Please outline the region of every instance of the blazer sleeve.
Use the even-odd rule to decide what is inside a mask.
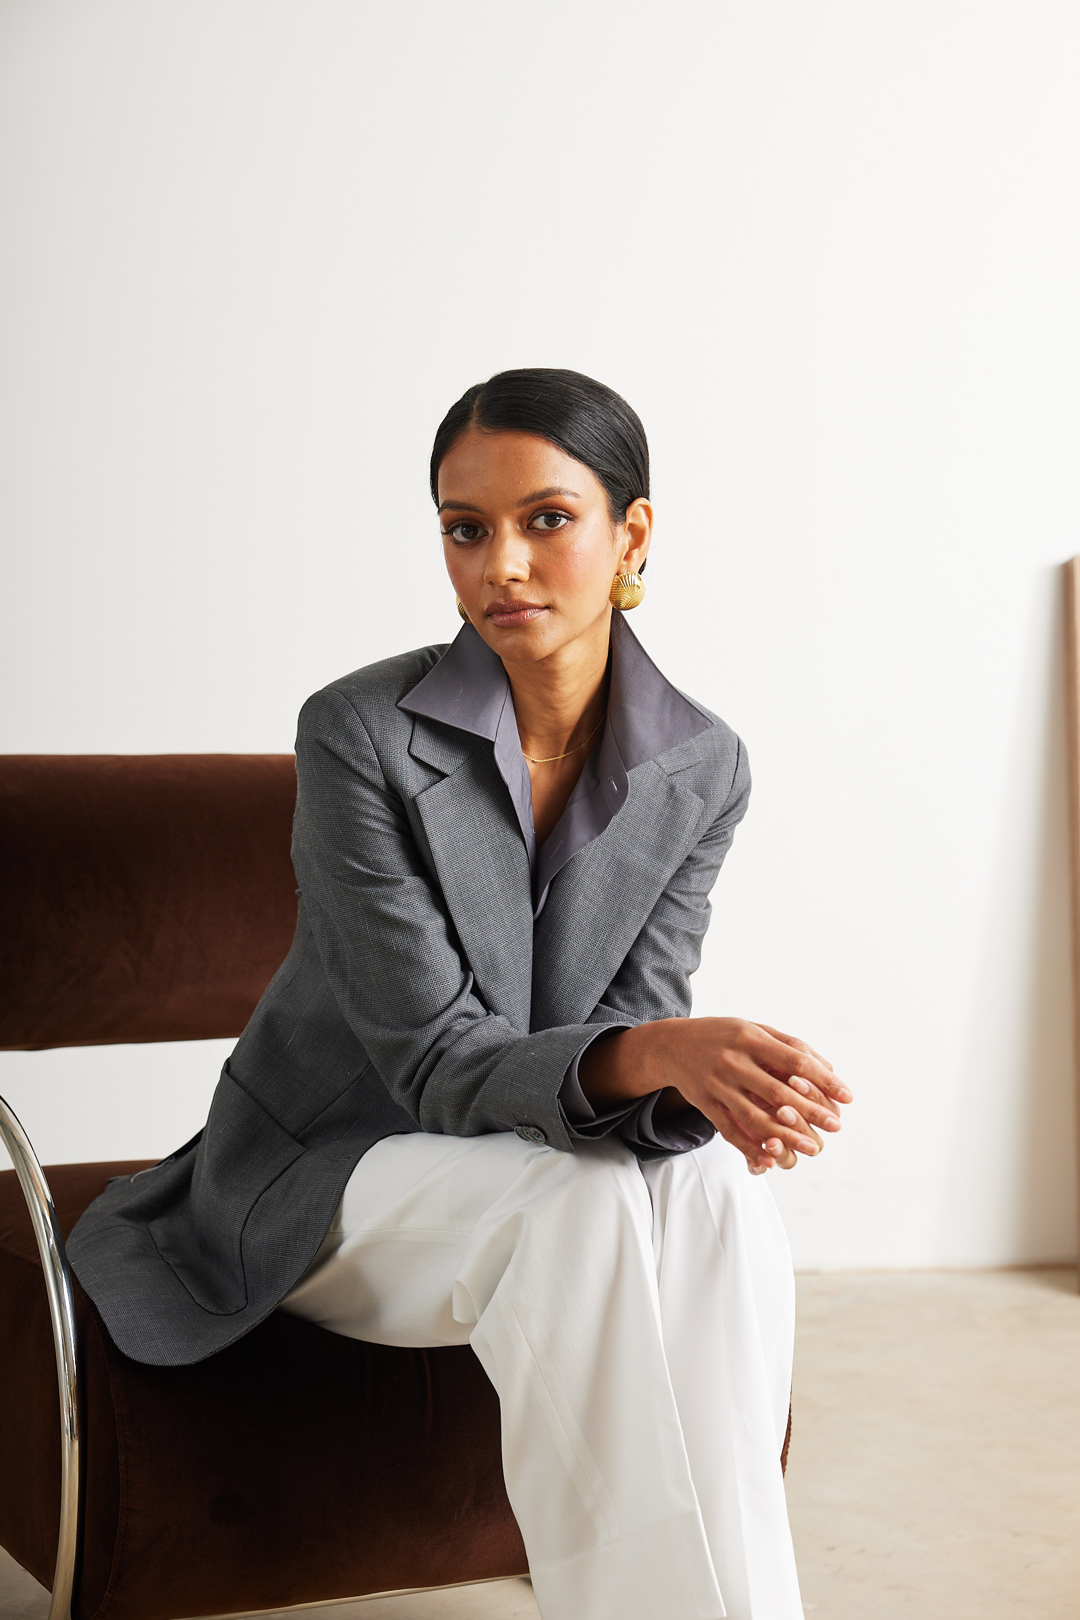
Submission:
[[[388,783],[364,723],[349,700],[330,688],[309,700],[301,714],[296,746],[298,793],[293,838],[293,864],[316,947],[341,1012],[366,1050],[388,1091],[424,1131],[461,1136],[521,1129],[559,1149],[571,1150],[578,1133],[565,1115],[557,1097],[571,1062],[596,1034],[595,1024],[559,1027],[526,1034],[486,1008],[474,991],[472,975],[459,952],[442,896],[423,865],[401,799]]]
[[[588,1019],[592,1024],[633,1025],[664,1018],[689,1016],[693,1002],[690,981],[700,962],[702,944],[711,916],[710,894],[749,802],[751,779],[745,747],[739,739],[735,769],[727,796],[709,829],[673,875],[611,983]],[[643,1159],[694,1148],[711,1139],[716,1129],[695,1107],[664,1121],[652,1120],[657,1093],[642,1099],[629,1113],[612,1118],[610,1128]],[[578,1124],[581,1134],[599,1134],[600,1120],[590,1133],[584,1120]]]

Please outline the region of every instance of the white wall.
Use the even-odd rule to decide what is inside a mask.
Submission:
[[[726,715],[750,744],[756,798],[721,881],[697,1007],[748,1013],[801,1032],[829,1054],[859,1094],[843,1138],[777,1186],[801,1265],[986,1264],[1064,1258],[1075,1251],[1057,564],[1077,549],[1079,9],[1035,0],[837,3],[365,0],[8,0],[0,9],[0,176],[5,702],[0,749],[11,751],[286,750],[305,694],[348,668],[456,631],[425,482],[426,455],[438,417],[467,384],[506,365],[559,363],[600,376],[642,413],[653,443],[659,535],[635,628],[672,678]],[[0,1080],[51,1160],[164,1152],[198,1126],[225,1045],[4,1055]]]

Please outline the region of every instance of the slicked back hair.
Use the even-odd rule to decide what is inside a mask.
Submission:
[[[459,437],[470,428],[529,433],[545,439],[590,469],[606,491],[612,521],[622,522],[632,501],[650,496],[649,450],[644,428],[636,413],[619,394],[605,385],[578,372],[553,368],[525,368],[505,371],[469,388],[446,414],[436,433],[430,464],[430,486],[433,499],[438,505],[438,472],[442,461]]]

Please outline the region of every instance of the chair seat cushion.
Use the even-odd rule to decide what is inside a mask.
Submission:
[[[76,1286],[84,1387],[86,1494],[84,1551],[75,1620],[153,1620],[280,1607],[396,1589],[522,1574],[528,1566],[501,1477],[498,1400],[470,1349],[390,1349],[342,1338],[293,1317],[275,1314],[246,1337],[207,1361],[180,1368],[148,1367],[118,1353],[87,1298]],[[58,1524],[60,1457],[56,1371],[45,1291],[30,1223],[15,1174],[0,1174],[0,1363],[5,1369],[4,1420],[0,1427],[0,1543],[43,1584],[51,1584]],[[65,1234],[111,1176],[133,1173],[141,1164],[55,1166],[46,1171]]]

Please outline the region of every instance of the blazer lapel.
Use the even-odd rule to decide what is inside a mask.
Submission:
[[[490,1011],[503,1016],[523,1033],[529,1031],[533,934],[531,879],[527,854],[508,791],[496,766],[490,741],[434,728],[416,716],[410,752],[446,775],[417,795],[414,801],[464,957],[474,976],[477,992]]]
[[[533,954],[532,1029],[585,1022],[607,988],[671,877],[695,843],[705,805],[699,796],[673,780],[651,761],[632,772],[626,804],[601,835],[574,856],[553,880],[546,904],[536,923]]]

